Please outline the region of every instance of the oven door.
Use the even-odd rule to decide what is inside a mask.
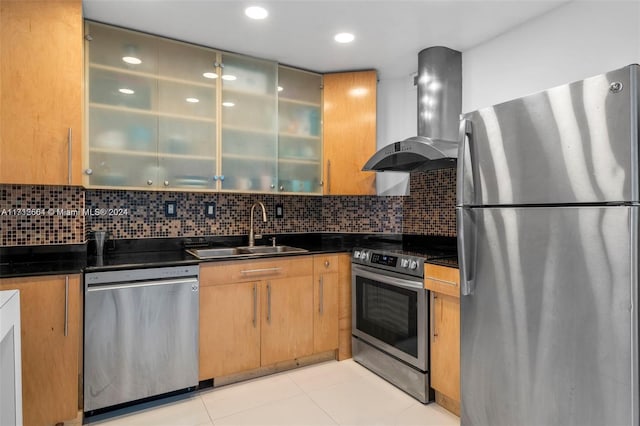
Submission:
[[[427,372],[428,356],[428,291],[423,288],[423,282],[418,278],[411,279],[400,274],[352,264],[352,319],[352,334],[387,353],[423,371]]]

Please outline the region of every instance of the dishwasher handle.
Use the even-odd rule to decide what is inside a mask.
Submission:
[[[106,284],[91,286],[90,284],[87,288],[87,292],[91,292],[115,290],[134,288],[154,287],[168,285],[178,285],[185,284],[192,285],[192,291],[198,291],[198,280],[195,278],[176,279],[168,280],[159,280],[138,282],[119,284]]]

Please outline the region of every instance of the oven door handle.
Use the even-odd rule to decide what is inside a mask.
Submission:
[[[379,270],[373,270],[369,268],[363,267],[356,264],[352,264],[352,275],[370,279],[380,282],[412,290],[417,290],[424,289],[424,284],[423,280],[416,276],[414,280],[392,276],[387,272]]]

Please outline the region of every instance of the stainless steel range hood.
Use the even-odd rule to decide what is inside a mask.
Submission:
[[[457,142],[462,101],[461,86],[462,88],[461,53],[445,47],[438,46],[425,49],[419,53],[417,86],[418,90],[418,136],[413,137],[387,145],[374,154],[363,167],[362,171],[391,171],[410,172],[455,167],[457,156]]]

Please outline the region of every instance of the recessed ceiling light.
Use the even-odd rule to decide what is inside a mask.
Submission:
[[[188,97],[190,98],[186,98],[185,100],[190,103],[198,103],[199,101],[199,99],[198,98]]]
[[[130,95],[135,93],[134,90],[126,88],[122,88],[118,89],[119,92],[125,94]]]
[[[245,15],[252,19],[259,20],[265,19],[268,15],[268,11],[264,8],[259,6],[250,6],[245,9]]]
[[[229,81],[233,81],[237,79],[237,77],[233,75],[229,74],[226,74],[221,77],[224,80]]]
[[[231,107],[235,106],[235,103],[234,102],[230,102],[226,101],[228,102],[224,102],[223,101],[222,106],[227,107]]]
[[[352,42],[355,38],[353,34],[344,32],[345,33],[339,33],[334,36],[334,40],[339,43],[348,43]]]
[[[143,62],[139,58],[131,56],[125,56],[121,59],[126,63],[136,65],[140,64]]]
[[[278,92],[282,92],[284,90],[282,86],[278,86],[277,89]]]
[[[203,75],[203,77],[210,79],[216,79],[218,76],[218,74],[214,72],[205,72],[201,75]]]

